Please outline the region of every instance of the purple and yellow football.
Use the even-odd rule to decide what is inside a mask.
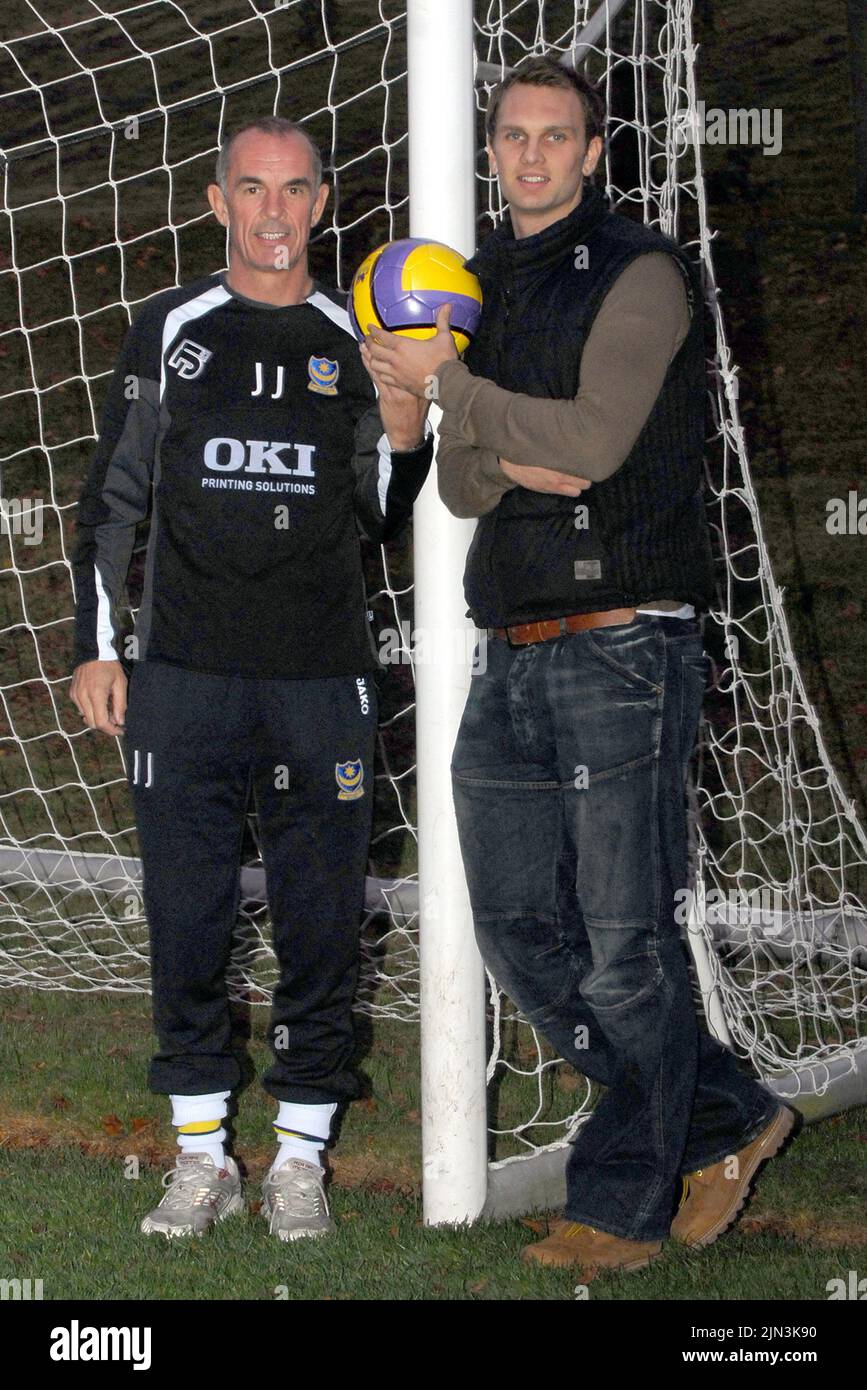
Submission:
[[[477,278],[465,268],[464,258],[446,245],[417,238],[407,238],[386,243],[368,255],[359,267],[353,279],[348,306],[351,325],[360,342],[365,337],[371,324],[417,339],[433,337],[437,310],[445,303],[452,303],[451,328],[458,351],[462,353],[470,343],[478,325],[482,303],[482,292]]]

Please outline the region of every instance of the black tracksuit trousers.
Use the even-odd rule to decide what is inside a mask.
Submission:
[[[315,679],[261,679],[200,673],[153,660],[135,664],[130,683],[125,745],[142,857],[144,901],[150,931],[154,1021],[159,1047],[147,1077],[153,1092],[191,1095],[235,1089],[242,1073],[230,1046],[230,1018],[225,975],[239,902],[239,861],[250,790],[255,800],[279,972],[269,1033],[274,1059],[261,1081],[275,1099],[317,1104],[355,1098],[359,1085],[350,1064],[354,1048],[352,1005],[358,977],[359,929],[372,820],[374,743],[377,724],[377,691],[371,673]]]

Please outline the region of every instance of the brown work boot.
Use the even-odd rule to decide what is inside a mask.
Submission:
[[[794,1127],[797,1115],[786,1106],[782,1106],[764,1130],[750,1143],[736,1154],[737,1162],[736,1175],[726,1176],[726,1168],[731,1162],[731,1155],[706,1168],[698,1170],[684,1179],[685,1189],[678,1212],[670,1228],[672,1237],[691,1247],[708,1246],[736,1220],[748,1197],[751,1179],[761,1164],[779,1151]]]
[[[541,1241],[522,1250],[522,1260],[552,1266],[564,1267],[578,1265],[591,1277],[600,1269],[620,1269],[626,1271],[642,1269],[662,1253],[662,1240],[646,1242],[629,1240],[582,1224],[560,1219],[548,1223],[549,1235]]]

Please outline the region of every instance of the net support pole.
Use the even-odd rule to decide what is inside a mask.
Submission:
[[[487,1179],[484,995],[484,970],[475,943],[451,797],[450,758],[469,686],[473,635],[462,593],[463,567],[474,523],[452,518],[438,498],[434,468],[416,504],[414,514],[415,630],[421,658],[416,662],[421,1001],[423,1186],[426,1224],[458,1223],[477,1218],[485,1203]],[[444,242],[468,257],[475,248],[475,123],[472,0],[409,0],[407,20],[410,235]]]

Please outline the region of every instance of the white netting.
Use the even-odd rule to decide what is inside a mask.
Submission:
[[[222,130],[271,110],[301,120],[322,149],[334,188],[327,225],[312,250],[315,273],[344,286],[368,249],[407,230],[405,15],[398,2],[312,0],[257,6],[244,0],[157,0],[139,5],[39,2],[4,10],[5,40],[0,47],[0,116],[5,135],[0,354],[9,371],[0,395],[5,558],[0,578],[3,665],[0,740],[0,983],[48,988],[146,990],[146,931],[139,898],[135,840],[119,745],[82,729],[67,696],[72,600],[68,559],[75,503],[89,462],[103,390],[131,310],[153,293],[224,265],[225,242],[202,201]],[[719,550],[719,600],[706,625],[706,646],[716,660],[695,775],[697,896],[694,949],[706,991],[713,985],[734,1046],[766,1076],[809,1065],[854,1069],[865,1008],[865,836],[833,770],[798,670],[763,540],[737,409],[737,385],[717,299],[700,157],[688,126],[696,101],[690,0],[612,2],[584,58],[591,76],[604,78],[611,119],[603,182],[616,205],[680,239],[701,260],[712,318],[708,382],[716,424],[708,449],[709,510]],[[361,1008],[410,1020],[418,1014],[411,662],[392,666],[385,684]],[[492,1076],[497,1129],[519,1153],[565,1137],[592,1105],[592,1088],[562,1069],[494,990]],[[493,0],[476,5],[476,55],[498,71],[529,53],[571,50],[595,7],[584,0]],[[236,990],[264,1003],[275,975],[252,827],[236,958]],[[379,627],[395,629],[405,655],[413,620],[409,543],[370,560],[370,592]],[[479,167],[483,232],[500,211],[483,157]],[[723,905],[706,913],[702,892],[725,893]],[[41,498],[40,514],[17,508],[14,502]]]
[[[405,13],[394,3],[343,5],[296,0],[275,5],[158,2],[134,6],[24,4],[0,51],[5,168],[3,292],[7,302],[1,352],[10,371],[3,392],[3,497],[41,499],[42,539],[9,533],[0,596],[4,648],[0,876],[2,880],[2,980],[49,988],[147,990],[147,935],[141,907],[135,839],[119,744],[82,730],[67,696],[72,600],[69,559],[75,503],[93,444],[104,386],[132,310],[154,293],[224,265],[226,244],[203,199],[223,131],[272,110],[300,119],[320,146],[333,186],[329,217],[311,256],[316,274],[345,286],[359,260],[378,243],[406,232]],[[388,681],[380,733],[380,764],[369,907],[381,911],[387,889],[391,922],[380,915],[365,933],[366,982],[360,1007],[405,1018],[417,1017],[417,951],[401,899],[401,876],[414,867],[412,764],[412,681],[406,664]],[[235,962],[236,990],[265,1000],[275,974],[252,816]],[[369,595],[380,626],[411,625],[409,544],[369,558]],[[139,570],[146,537],[136,549]]]

